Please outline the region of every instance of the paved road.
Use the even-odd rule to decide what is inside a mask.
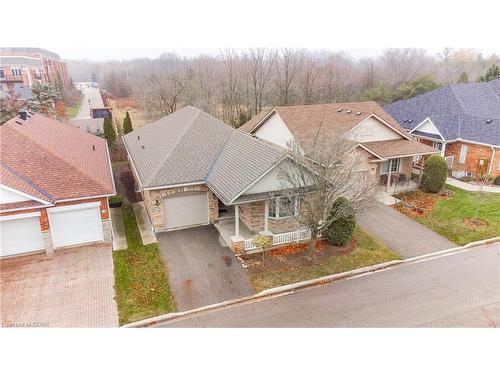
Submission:
[[[456,244],[439,235],[421,224],[401,214],[392,208],[379,203],[376,207],[361,215],[356,219],[362,228],[368,232],[381,240],[389,247],[400,254],[404,258],[409,258],[434,252],[458,246]]]
[[[491,321],[495,321],[500,326],[500,244],[478,247],[468,251],[417,263],[398,266],[394,268],[365,276],[336,282],[318,287],[303,290],[293,294],[230,308],[174,322],[167,326],[180,327],[488,327]]]
[[[219,233],[213,225],[198,227],[157,234],[157,238],[161,249],[161,253],[167,264],[170,280],[178,310],[183,311],[252,294],[254,293],[250,285],[245,272],[241,265],[229,248],[221,246],[219,242]]]

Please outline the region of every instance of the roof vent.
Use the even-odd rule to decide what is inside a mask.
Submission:
[[[95,145],[92,145],[92,146],[93,151],[97,150],[95,149]]]
[[[23,110],[20,110],[18,113],[19,117],[23,120],[25,121],[27,118],[27,111]]]
[[[346,113],[348,114],[352,113],[352,110],[347,110]]]
[[[342,112],[342,108],[340,108],[336,111],[341,112]]]
[[[359,111],[355,113],[357,114],[355,115],[361,115],[361,112]]]
[[[412,123],[414,121],[411,119],[407,122]]]
[[[138,140],[140,140],[140,136],[138,134],[137,139]]]
[[[486,122],[488,124],[492,122],[492,119],[487,119]]]
[[[408,118],[407,120],[405,117],[404,122],[408,122]]]
[[[145,149],[145,146],[143,145],[140,147],[143,149]]]

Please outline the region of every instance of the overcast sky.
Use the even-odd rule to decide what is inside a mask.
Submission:
[[[3,17],[0,35],[0,46],[28,46],[45,48],[60,54],[65,59],[87,59],[91,60],[126,59],[137,57],[156,57],[168,51],[191,57],[200,53],[216,54],[222,48],[281,47],[339,50],[345,50],[354,57],[377,56],[386,47],[418,47],[428,49],[431,55],[447,46],[473,48],[488,55],[494,52],[500,54],[498,19],[500,4],[487,0],[474,0],[473,6],[450,0],[421,0],[414,2],[391,0],[352,0],[339,2],[331,0],[310,0],[303,2],[268,0],[185,0],[181,1],[127,0],[86,0],[82,2],[45,0],[42,7],[39,0],[23,0],[22,17]],[[26,9],[37,9],[33,13]]]

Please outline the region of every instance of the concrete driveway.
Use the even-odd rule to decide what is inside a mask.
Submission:
[[[219,241],[219,233],[213,225],[203,226],[157,234],[157,239],[160,245],[161,253],[165,260],[169,271],[170,282],[178,309],[182,311],[252,294],[253,292],[246,275],[245,271],[230,249],[222,246]]]
[[[43,254],[0,260],[1,274],[0,288],[1,300],[0,315],[2,326],[27,327],[31,326],[52,327],[118,327],[118,317],[115,299],[112,251],[110,245],[93,245],[58,251],[50,258]]]
[[[409,258],[434,252],[458,246],[457,245],[417,222],[401,214],[389,206],[377,204],[377,206],[364,213],[357,218],[359,225],[368,232],[382,241],[393,250],[397,252],[404,258]]]

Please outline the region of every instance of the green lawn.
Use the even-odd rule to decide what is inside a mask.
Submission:
[[[484,227],[473,229],[467,226],[464,222],[464,218],[473,218],[476,207],[476,193],[463,190],[446,184],[446,188],[453,191],[454,195],[450,198],[446,199],[439,198],[433,210],[425,216],[417,217],[417,221],[443,236],[460,245],[479,240],[500,236],[500,194],[494,193],[485,193],[481,201],[478,218],[487,222],[489,224]]]
[[[157,244],[143,246],[132,205],[122,205],[128,249],[113,252],[115,280],[116,300],[118,308],[120,325],[146,318],[174,311],[175,305],[168,282],[168,275]]]
[[[281,270],[250,274],[250,278],[252,285],[256,291],[261,291],[265,289],[276,287],[301,281],[307,280],[355,269],[402,258],[377,239],[369,235],[359,227],[356,227],[354,235],[357,242],[357,248],[351,252],[332,256],[322,264],[311,266],[306,266],[285,270]]]
[[[66,116],[70,119],[71,119],[75,118],[78,114],[81,102],[82,99],[80,97],[77,102],[74,106],[66,106],[65,111],[66,109]]]

